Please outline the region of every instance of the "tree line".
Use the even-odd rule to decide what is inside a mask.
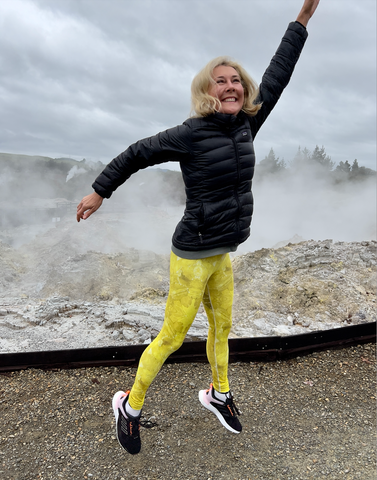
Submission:
[[[280,175],[296,173],[313,173],[317,176],[327,177],[336,183],[348,181],[361,181],[376,175],[376,171],[366,167],[360,166],[356,158],[352,163],[347,160],[336,165],[327,154],[324,146],[320,147],[317,145],[311,153],[307,148],[302,149],[299,147],[295,157],[287,164],[284,159],[280,160],[275,154],[274,150],[271,148],[269,153],[262,161],[257,164],[256,170],[256,174],[261,177],[280,174]]]

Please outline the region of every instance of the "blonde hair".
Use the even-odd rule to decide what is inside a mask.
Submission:
[[[261,107],[261,103],[256,102],[259,93],[259,89],[257,84],[240,64],[226,56],[220,56],[210,61],[194,78],[191,85],[191,106],[192,116],[204,117],[220,110],[220,103],[219,99],[214,97],[209,94],[210,89],[215,83],[213,77],[213,72],[216,67],[221,66],[229,66],[234,68],[240,76],[242,85],[244,89],[244,103],[242,109],[246,114],[253,116],[258,112]]]

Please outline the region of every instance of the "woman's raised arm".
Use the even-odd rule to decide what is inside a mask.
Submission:
[[[310,19],[314,13],[318,5],[320,0],[305,0],[300,12],[296,20],[304,26],[306,27]]]

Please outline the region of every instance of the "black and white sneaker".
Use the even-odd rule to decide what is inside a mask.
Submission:
[[[223,426],[233,433],[240,433],[242,430],[242,426],[237,417],[240,413],[234,403],[231,393],[229,392],[225,401],[220,400],[216,398],[214,389],[212,383],[209,389],[199,391],[199,399],[202,405],[216,415]]]
[[[137,417],[133,417],[126,413],[125,407],[130,392],[119,391],[113,396],[112,405],[116,422],[116,432],[118,441],[121,446],[131,454],[135,454],[139,453],[141,448],[140,432],[140,415]]]

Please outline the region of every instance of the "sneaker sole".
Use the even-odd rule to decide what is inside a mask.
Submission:
[[[234,429],[232,427],[228,425],[224,418],[217,409],[210,404],[207,403],[205,399],[206,397],[206,390],[202,390],[200,391],[199,392],[199,400],[204,407],[216,415],[219,420],[224,427],[233,433],[237,434],[241,433],[241,432]]]
[[[119,411],[117,405],[118,399],[126,393],[122,391],[118,391],[113,397],[112,402],[112,406],[114,413],[115,417],[116,437],[120,446],[124,449],[123,445],[120,443],[118,435],[118,425]]]

